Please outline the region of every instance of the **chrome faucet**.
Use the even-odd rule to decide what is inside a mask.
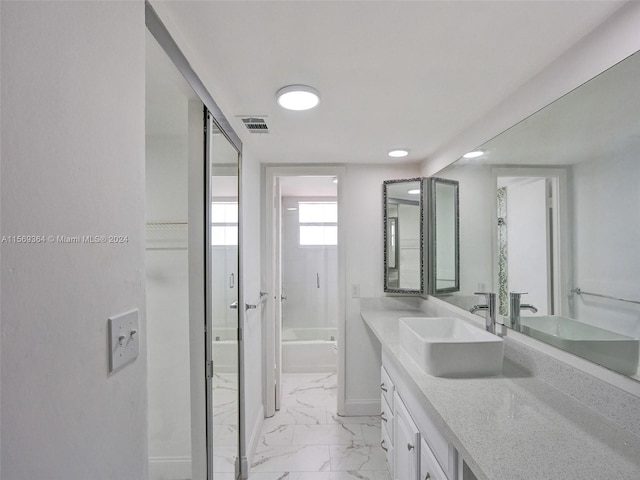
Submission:
[[[527,309],[534,313],[537,313],[538,309],[534,306],[530,304],[521,304],[521,295],[527,294],[527,292],[510,292],[510,308],[509,310],[510,322],[513,329],[519,331],[521,330],[521,326],[520,311]]]
[[[482,304],[474,305],[470,310],[471,313],[475,313],[479,310],[486,310],[487,312],[485,319],[485,329],[489,332],[495,334],[496,332],[496,293],[480,292],[476,292],[475,295],[484,295],[486,303]]]

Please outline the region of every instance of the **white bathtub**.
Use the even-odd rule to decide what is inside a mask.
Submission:
[[[282,373],[324,373],[335,372],[337,368],[337,357],[336,328],[296,328],[282,330]]]
[[[213,359],[215,372],[220,373],[236,373],[238,370],[238,343],[236,338],[237,330],[232,328],[213,328]]]

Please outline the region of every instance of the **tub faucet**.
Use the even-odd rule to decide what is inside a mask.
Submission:
[[[471,313],[475,313],[479,310],[486,310],[487,312],[485,319],[485,329],[489,332],[495,334],[496,332],[496,293],[480,292],[476,292],[475,295],[484,295],[486,303],[482,304],[474,305],[470,310]]]
[[[509,312],[511,327],[517,331],[521,331],[521,326],[520,311],[527,309],[534,313],[537,313],[538,309],[534,306],[530,304],[521,304],[521,295],[527,294],[527,292],[510,292],[510,307]]]

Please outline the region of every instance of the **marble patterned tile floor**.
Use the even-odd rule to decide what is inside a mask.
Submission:
[[[317,374],[284,374],[282,380],[282,391],[281,408],[273,417],[265,419],[261,437],[250,470],[250,480],[390,480],[385,463],[385,456],[380,444],[380,417],[341,417],[336,414],[337,397],[336,373]]]

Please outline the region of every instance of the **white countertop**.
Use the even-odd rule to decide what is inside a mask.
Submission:
[[[516,480],[520,479],[551,480],[581,480],[588,479],[611,480],[640,480],[640,438],[621,428],[577,401],[529,374],[505,357],[502,376],[466,379],[441,378],[427,375],[399,346],[398,319],[405,316],[416,316],[416,310],[361,310],[362,318],[380,341],[386,354],[401,365],[435,412],[441,417],[438,423],[446,425],[442,434],[453,444],[479,480]]]

